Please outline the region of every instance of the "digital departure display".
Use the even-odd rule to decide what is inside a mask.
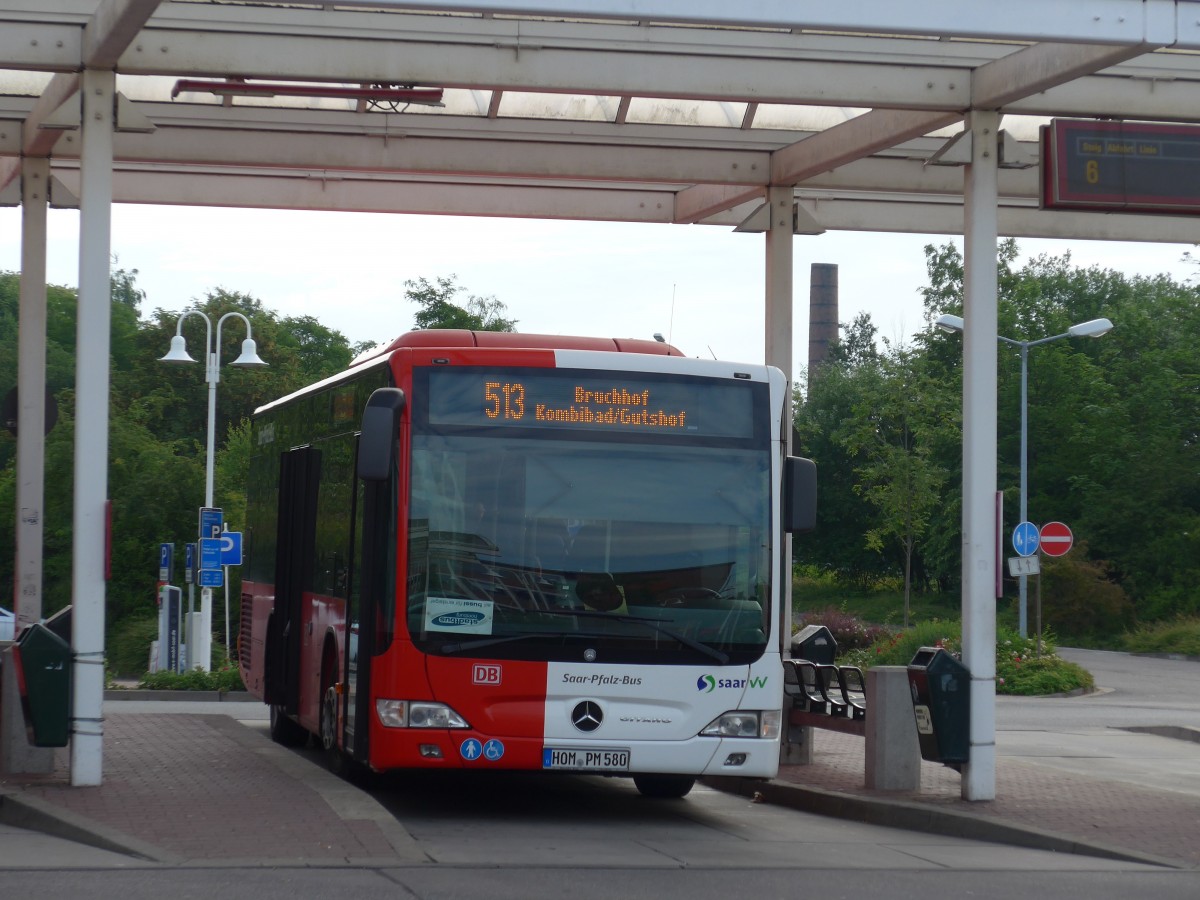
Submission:
[[[1193,125],[1160,124],[1081,120],[1057,120],[1042,128],[1042,207],[1052,209],[1082,209],[1105,212],[1167,213],[1185,215],[1200,215],[1200,178],[1196,177],[1200,160],[1200,128]]]
[[[754,437],[755,388],[766,390],[762,383],[640,373],[534,369],[498,369],[472,367],[437,369],[429,371],[428,417],[430,425],[536,428],[740,438]]]

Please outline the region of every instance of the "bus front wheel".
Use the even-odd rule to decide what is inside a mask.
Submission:
[[[633,781],[637,789],[643,796],[652,798],[669,799],[681,798],[690,792],[696,781],[694,776],[661,774],[634,775]]]
[[[328,766],[335,774],[346,775],[347,759],[338,742],[337,728],[338,714],[338,695],[336,686],[331,683],[327,685],[323,697],[320,718],[320,736],[322,749]]]
[[[269,732],[272,739],[281,746],[291,747],[299,746],[307,742],[308,732],[298,724],[287,716],[282,706],[273,703],[269,709]]]

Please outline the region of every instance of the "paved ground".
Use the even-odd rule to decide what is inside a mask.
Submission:
[[[391,864],[425,860],[401,825],[366,793],[270,741],[264,734],[225,715],[120,714],[106,717],[104,784],[98,787],[70,787],[65,766],[47,776],[0,776],[0,823],[44,832],[157,862],[292,864],[303,863]],[[0,844],[0,866],[21,862]]]
[[[979,803],[961,800],[961,779],[957,771],[932,763],[922,763],[921,791],[914,793],[870,791],[864,787],[864,739],[834,732],[816,731],[814,749],[816,763],[808,766],[785,766],[769,789],[768,798],[816,811],[861,817],[869,821],[1034,847],[1133,859],[1156,859],[1175,866],[1200,868],[1200,798],[1191,792],[1154,789],[1119,779],[1112,766],[1100,767],[1091,775],[1061,771],[1057,766],[1005,756],[1001,745],[996,774],[996,800]],[[1152,735],[1129,735],[1131,743],[1123,750],[1133,759],[1141,757],[1151,769],[1157,758],[1169,758],[1172,752],[1200,756],[1200,744]],[[1109,736],[1099,733],[1092,740],[1102,744]],[[1086,743],[1086,737],[1075,736],[1076,743]]]
[[[102,787],[70,788],[65,767],[47,776],[0,776],[0,867],[165,863],[213,864],[402,865],[428,861],[409,834],[374,798],[301,757],[271,743],[260,726],[251,728],[228,715],[140,713],[141,704],[123,704],[120,714],[106,714],[105,777]],[[775,781],[743,786],[767,802],[885,825],[1031,847],[1200,869],[1200,792],[1188,771],[1200,772],[1198,731],[1174,724],[1160,734],[1064,727],[1056,753],[1031,754],[1028,738],[1020,746],[1021,756],[1006,754],[1004,740],[998,741],[997,800],[972,804],[960,799],[960,775],[949,769],[925,762],[920,792],[896,794],[865,790],[863,738],[817,730],[813,765],[785,766]],[[245,704],[248,719],[259,717],[261,704]],[[1040,732],[1039,741],[1054,743],[1053,729]],[[197,702],[199,714],[213,707]]]

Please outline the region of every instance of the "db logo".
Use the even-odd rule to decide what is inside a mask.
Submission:
[[[502,671],[501,666],[493,664],[475,664],[473,667],[473,676],[472,680],[474,684],[497,685],[501,684],[501,679]]]

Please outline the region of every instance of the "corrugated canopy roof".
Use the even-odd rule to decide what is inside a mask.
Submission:
[[[51,156],[59,204],[78,190],[78,141],[69,127],[77,116],[76,75],[84,66],[115,67],[124,104],[116,136],[114,200],[128,202],[696,223],[753,228],[768,185],[793,185],[803,230],[835,229],[962,233],[962,168],[931,164],[971,107],[1001,109],[1008,139],[1000,178],[1000,231],[1012,235],[1200,241],[1200,229],[1191,219],[1039,211],[1038,126],[1054,115],[1176,121],[1193,119],[1200,74],[1200,3],[1189,0],[1010,0],[1003,5],[873,0],[835,5],[777,0],[746,4],[699,0],[294,3],[125,0],[0,0],[0,189],[0,202],[20,202],[14,179],[21,153]],[[409,88],[441,90],[437,106],[427,94],[401,100],[369,93]],[[243,84],[261,92],[273,84],[305,95],[245,96]]]

